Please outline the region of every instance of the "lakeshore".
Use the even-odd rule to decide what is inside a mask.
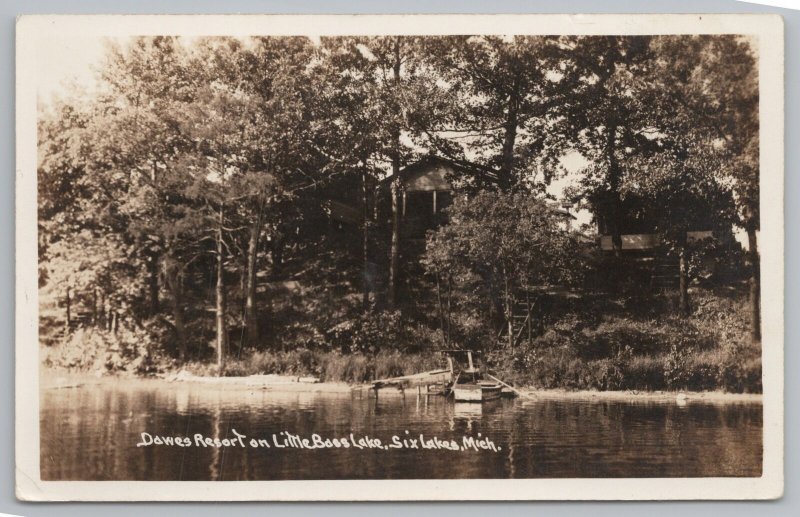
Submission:
[[[72,389],[85,386],[114,385],[123,388],[141,386],[156,387],[165,389],[187,387],[199,390],[232,391],[259,391],[337,394],[360,393],[367,395],[371,384],[352,384],[341,382],[320,382],[313,378],[274,374],[227,377],[197,376],[182,371],[177,373],[156,377],[102,376],[68,373],[43,376],[40,385],[43,390]],[[531,387],[520,387],[521,400],[617,401],[622,402],[649,401],[654,402],[675,402],[681,404],[693,402],[716,403],[761,403],[763,396],[759,393],[731,393],[719,391],[666,391],[614,390],[602,391],[588,390],[542,389]],[[416,390],[404,391],[393,387],[380,389],[381,396],[416,396]]]

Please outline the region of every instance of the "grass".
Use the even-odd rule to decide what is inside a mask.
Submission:
[[[374,354],[346,353],[301,349],[286,352],[258,351],[252,352],[239,359],[229,359],[224,370],[224,376],[243,376],[265,374],[304,376],[314,376],[325,382],[365,383],[378,379],[406,375],[442,367],[443,358],[433,353],[405,354],[395,350],[380,351]],[[216,365],[194,362],[186,365],[186,370],[196,375],[216,375],[218,371]]]

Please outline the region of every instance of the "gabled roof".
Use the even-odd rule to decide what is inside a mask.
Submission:
[[[561,216],[575,220],[578,218],[560,205],[554,202],[545,202],[552,212]]]
[[[482,176],[492,182],[496,181],[496,176],[493,172],[482,169],[474,164],[464,161],[455,160],[442,157],[437,155],[429,154],[419,160],[408,165],[400,170],[398,174],[401,181],[406,179],[428,166],[439,164],[447,165],[458,171],[474,176]],[[395,179],[395,175],[391,174],[380,181],[381,186],[390,184]]]

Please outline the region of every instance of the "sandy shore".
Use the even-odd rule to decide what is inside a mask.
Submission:
[[[697,392],[683,391],[679,392],[659,391],[590,391],[582,390],[574,391],[559,389],[546,390],[532,389],[521,389],[523,399],[529,397],[535,400],[554,400],[615,401],[630,401],[677,402],[678,404],[690,402],[739,403],[762,403],[762,394],[746,393],[706,392]]]
[[[188,386],[204,387],[227,391],[231,390],[321,393],[338,393],[343,394],[369,390],[369,385],[354,385],[338,382],[320,382],[315,378],[279,375],[256,375],[244,377],[220,377],[196,376],[184,371],[157,378],[149,378],[98,376],[87,374],[70,374],[48,370],[48,375],[43,375],[40,384],[42,389],[69,389],[95,385],[106,385],[133,386],[145,384],[158,384],[166,388]],[[724,403],[762,403],[762,394],[744,394],[717,392],[619,391],[574,391],[562,389],[543,390],[532,388],[520,388],[519,392],[521,401],[553,400],[644,402],[674,402],[680,405],[691,402]],[[382,388],[379,395],[403,395],[403,391],[393,388]],[[416,388],[405,393],[417,395]]]
[[[196,376],[183,371],[176,374],[171,374],[161,377],[99,376],[88,374],[71,374],[56,372],[42,377],[40,384],[41,389],[70,389],[98,385],[112,385],[122,387],[134,387],[138,385],[157,385],[164,388],[188,386],[213,389],[217,391],[268,391],[289,392],[350,393],[355,387],[346,383],[328,382],[323,383],[311,378],[279,375],[256,375],[244,377],[224,377]]]

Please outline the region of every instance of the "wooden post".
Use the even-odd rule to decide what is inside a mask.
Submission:
[[[406,215],[407,197],[407,193],[405,189],[402,189],[402,216],[405,217]]]
[[[437,191],[435,190],[433,190],[433,198],[432,196],[433,202],[433,214],[435,215],[437,212]]]

